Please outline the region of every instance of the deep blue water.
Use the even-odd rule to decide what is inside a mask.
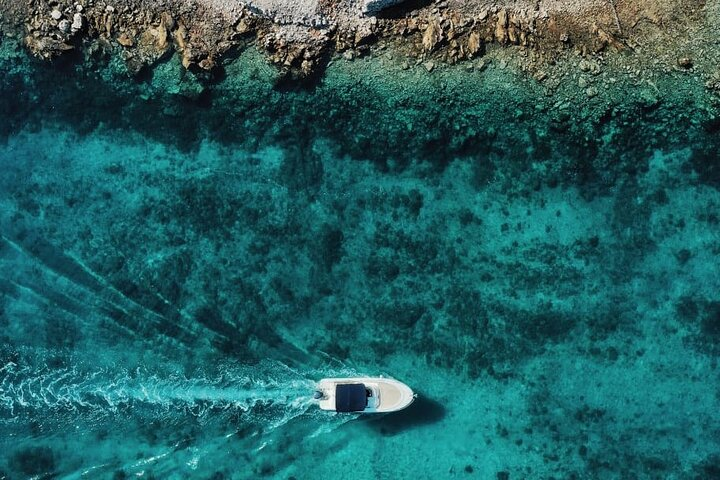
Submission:
[[[533,87],[490,67],[480,91],[470,90],[461,68],[416,79],[373,62],[332,67],[320,87],[286,91],[272,86],[272,70],[250,53],[228,66],[226,78],[208,86],[190,76],[177,76],[175,59],[158,66],[152,78],[139,81],[122,77],[110,67],[38,64],[13,49],[4,52],[0,163],[0,478],[398,478],[720,478],[720,269],[719,170],[712,125],[681,101],[653,107],[623,96],[609,117],[595,123],[577,112],[534,105]],[[319,411],[311,398],[315,382],[324,376],[381,375],[397,377],[420,393],[417,402],[406,412],[371,420]],[[378,73],[369,80],[358,80],[356,68]],[[486,99],[486,91],[494,91],[505,107]]]

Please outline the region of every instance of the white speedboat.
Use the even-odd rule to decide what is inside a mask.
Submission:
[[[409,406],[414,400],[416,396],[408,386],[396,380],[382,377],[359,377],[355,378],[327,378],[319,381],[314,397],[318,401],[320,409],[339,412],[376,413],[382,413],[399,411]]]

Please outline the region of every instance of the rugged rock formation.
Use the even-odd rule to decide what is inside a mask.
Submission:
[[[1,20],[8,35],[22,35],[29,50],[40,58],[51,59],[78,48],[120,51],[132,75],[175,52],[179,54],[185,68],[211,72],[220,65],[227,52],[254,42],[285,75],[294,78],[306,78],[322,70],[335,52],[348,60],[370,53],[373,45],[390,46],[408,58],[408,63],[454,63],[481,56],[490,45],[516,48],[518,57],[530,59],[529,69],[540,77],[547,76],[547,65],[568,49],[584,56],[602,55],[606,50],[644,52],[650,60],[654,48],[665,48],[679,38],[687,38],[690,31],[704,29],[707,9],[702,1],[682,2],[678,0],[642,1],[618,0],[529,1],[441,0],[413,9],[395,0],[251,0],[248,4],[227,0],[172,0],[157,5],[134,0],[61,0],[54,2],[0,0]],[[388,6],[398,6],[390,16],[381,12]],[[686,61],[679,68],[691,69]]]

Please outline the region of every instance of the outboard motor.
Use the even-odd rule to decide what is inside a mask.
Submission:
[[[318,400],[322,399],[325,395],[323,391],[319,390],[316,390],[313,395],[313,398],[317,400]]]

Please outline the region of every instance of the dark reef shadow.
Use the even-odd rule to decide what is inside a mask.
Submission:
[[[407,408],[399,412],[386,414],[381,416],[369,416],[363,419],[369,427],[386,436],[391,436],[399,433],[405,430],[416,428],[428,425],[441,421],[446,415],[446,408],[440,403],[422,394],[418,394],[418,398]]]
[[[412,11],[420,9],[433,3],[432,0],[407,0],[395,6],[389,7],[376,14],[377,18],[386,19],[393,19],[404,18]]]

